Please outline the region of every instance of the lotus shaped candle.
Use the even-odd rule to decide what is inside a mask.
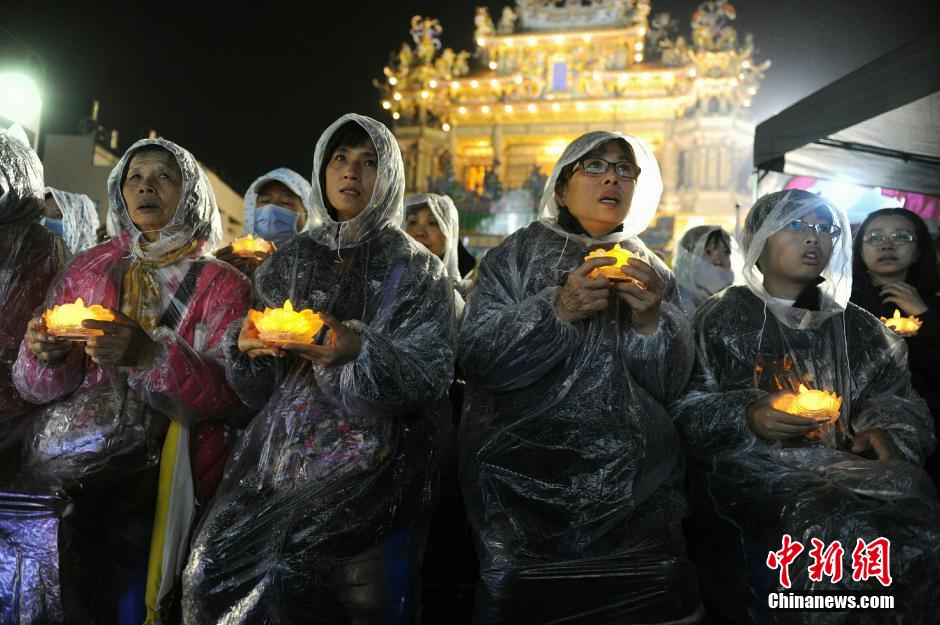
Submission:
[[[597,258],[611,257],[615,259],[616,263],[612,265],[608,265],[596,268],[589,274],[588,278],[595,278],[601,276],[608,278],[609,280],[635,282],[643,287],[643,283],[621,272],[621,268],[628,265],[630,258],[638,258],[642,260],[641,257],[623,248],[617,243],[609,251],[602,248],[596,249],[584,257],[585,261],[590,259]]]
[[[909,317],[902,317],[900,311],[901,310],[895,309],[893,317],[889,318],[881,317],[881,321],[885,323],[885,325],[893,330],[902,337],[910,337],[916,335],[923,323],[918,317],[912,315]]]
[[[273,245],[269,242],[262,238],[254,238],[251,233],[246,236],[236,239],[232,244],[232,250],[236,255],[250,257],[255,255],[255,253],[260,252],[271,254],[274,250]]]
[[[774,401],[772,408],[785,412],[821,422],[834,422],[839,416],[842,399],[833,393],[826,391],[808,389],[800,383],[799,393],[783,395]]]
[[[68,303],[60,305],[55,305],[52,309],[45,311],[43,318],[48,333],[61,338],[67,338],[81,340],[91,336],[101,336],[103,331],[84,328],[81,322],[88,320],[115,321],[115,314],[108,309],[99,305],[86,306],[80,297],[73,303]]]
[[[297,313],[289,299],[284,302],[283,308],[271,309],[267,307],[263,313],[255,310],[249,311],[249,316],[259,333],[259,338],[264,341],[273,343],[284,344],[292,343],[299,344],[311,344],[315,335],[323,328],[324,322],[320,315],[307,308]]]

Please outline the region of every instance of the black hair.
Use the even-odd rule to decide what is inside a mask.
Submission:
[[[720,243],[724,244],[730,252],[731,248],[729,236],[721,229],[716,229],[709,234],[705,244],[705,248],[712,247],[716,247]]]
[[[375,147],[371,137],[363,126],[354,120],[350,120],[337,128],[326,144],[323,154],[318,175],[322,197],[326,208],[331,218],[337,221],[337,211],[330,204],[326,194],[325,176],[326,170],[336,150],[342,148],[353,148],[368,144]]]
[[[416,204],[410,205],[405,208],[405,215],[406,217],[419,212],[422,210],[426,209],[430,210],[430,204],[426,202],[422,202]]]
[[[940,274],[938,274],[935,249],[927,227],[923,220],[916,214],[903,208],[885,208],[870,213],[862,223],[853,242],[853,281],[858,285],[867,284],[870,279],[867,268],[862,257],[863,237],[870,222],[877,217],[893,215],[902,217],[909,221],[913,229],[917,247],[915,259],[907,270],[906,282],[914,287],[922,297],[931,296],[940,289]]]
[[[140,154],[161,152],[167,154],[171,157],[171,161],[180,173],[182,179],[182,169],[174,154],[166,148],[158,144],[146,144],[135,149],[128,154],[125,166],[121,176],[120,187],[123,188],[132,159]]]

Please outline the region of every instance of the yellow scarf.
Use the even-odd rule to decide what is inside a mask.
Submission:
[[[171,421],[164,441],[160,463],[158,489],[153,530],[150,549],[145,596],[147,611],[146,625],[158,625],[161,621],[159,601],[164,579],[164,555],[167,529],[171,514],[171,501],[179,453],[185,454],[188,461],[188,448],[181,449],[181,429],[179,423]],[[142,260],[136,257],[123,277],[121,311],[140,325],[146,332],[152,332],[158,327],[161,311],[161,288],[153,274],[154,269],[167,267],[193,255],[200,243],[195,240],[156,261]],[[188,441],[188,437],[184,434],[182,441]],[[141,241],[141,248],[146,249],[145,244]]]

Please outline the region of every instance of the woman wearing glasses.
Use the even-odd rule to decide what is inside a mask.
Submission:
[[[896,309],[904,316],[915,315],[924,323],[915,335],[906,338],[913,387],[927,402],[936,426],[940,417],[940,390],[935,381],[940,368],[940,278],[937,269],[935,252],[926,226],[919,216],[902,208],[888,208],[873,212],[864,221],[854,242],[853,257],[853,283],[851,301],[876,316],[891,317]],[[940,455],[935,453],[927,460],[926,467],[935,483],[940,487]]]
[[[936,581],[940,576],[940,503],[920,465],[936,444],[925,403],[912,391],[903,344],[882,323],[848,301],[851,289],[850,243],[846,216],[815,194],[794,190],[770,194],[759,199],[747,216],[743,237],[745,286],[732,286],[700,306],[693,324],[697,358],[687,394],[672,409],[691,460],[689,470],[701,578],[708,602],[725,618],[738,623],[782,622],[781,612],[769,611],[769,593],[863,592],[878,581],[855,578],[848,569],[840,581],[824,575],[809,577],[815,538],[828,548],[838,541],[848,563],[869,555],[857,542],[889,539],[891,591],[897,602],[890,622],[928,623],[938,609]],[[782,406],[800,387],[837,394],[841,402],[826,402],[826,414],[799,417]],[[785,533],[806,550],[788,569],[791,587],[782,583],[780,558],[770,552],[784,553]],[[827,613],[827,623],[861,622],[857,613]],[[805,613],[785,622],[813,622]],[[886,622],[873,614],[871,622]]]
[[[693,623],[701,616],[694,573],[685,555],[680,525],[686,506],[680,490],[679,437],[664,407],[675,398],[687,381],[693,355],[687,320],[679,307],[675,281],[669,269],[636,237],[654,216],[662,189],[659,168],[647,145],[633,136],[593,131],[569,144],[555,167],[540,203],[541,219],[507,238],[485,256],[461,326],[459,351],[467,382],[459,445],[460,477],[482,564],[474,619],[479,623],[616,622]],[[622,272],[643,284],[589,276],[594,269],[614,263],[612,259],[584,260],[590,251],[618,244],[650,260],[633,260]]]

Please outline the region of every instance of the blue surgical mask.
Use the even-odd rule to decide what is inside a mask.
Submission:
[[[43,217],[40,222],[41,225],[58,236],[64,238],[64,224],[62,219],[54,219]]]
[[[297,233],[298,214],[292,210],[272,204],[266,204],[255,209],[254,224],[254,230],[255,234],[276,244],[280,244],[292,237]]]

